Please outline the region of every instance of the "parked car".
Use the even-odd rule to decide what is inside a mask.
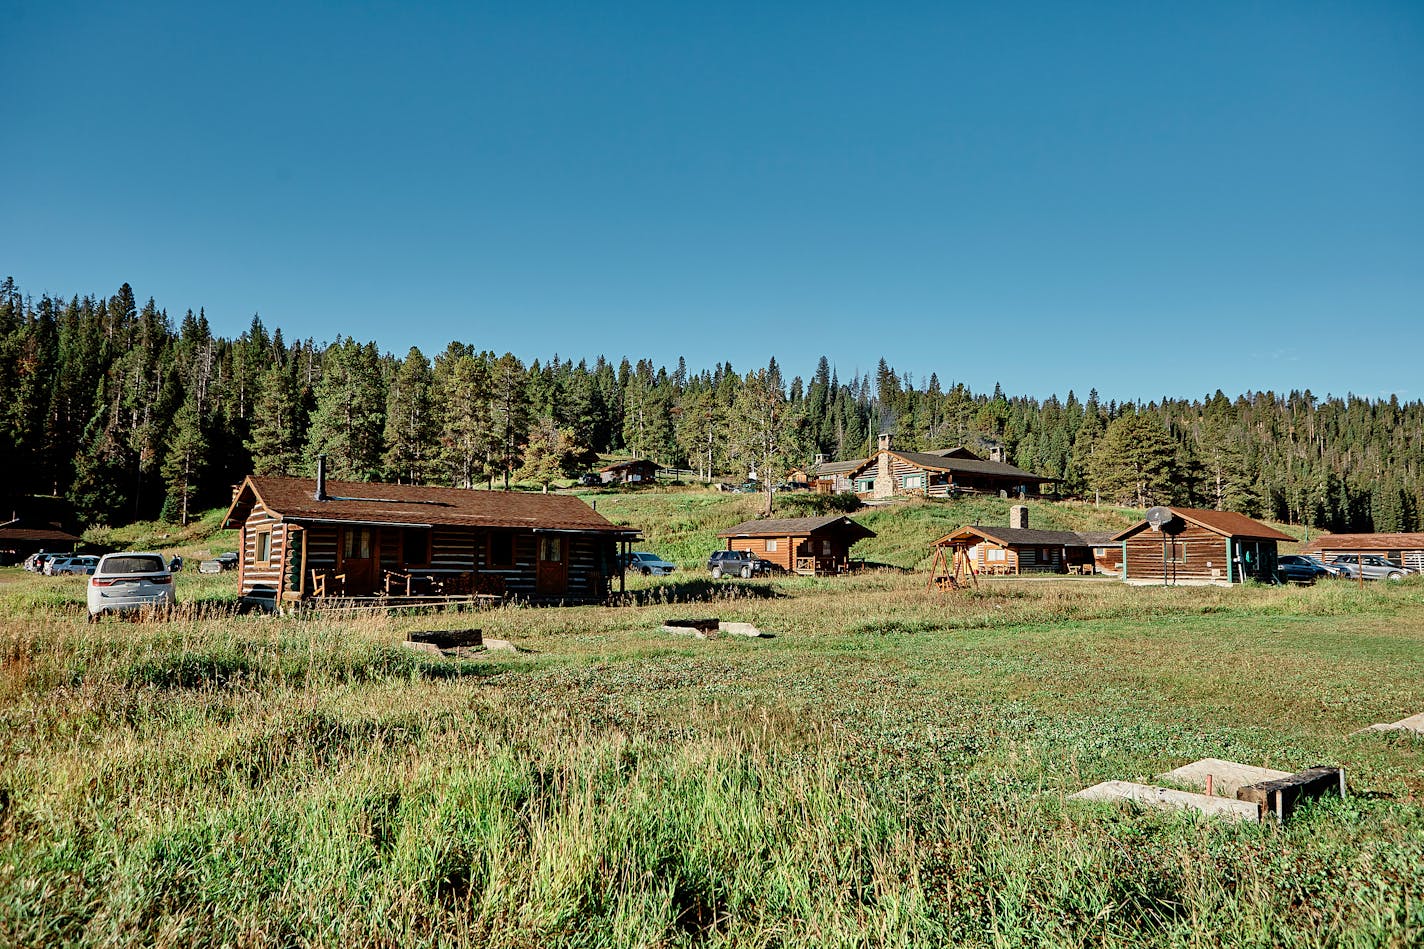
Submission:
[[[577,481],[578,486],[585,487],[592,487],[601,486],[603,483],[602,479],[598,474],[589,472],[581,474]]]
[[[757,557],[749,551],[737,550],[720,550],[712,552],[707,565],[713,579],[718,579],[725,575],[749,578],[755,575],[764,575],[771,572],[775,565],[768,561]]]
[[[27,558],[23,566],[28,571],[36,573],[43,573],[46,564],[57,556],[55,553],[39,552]]]
[[[89,555],[77,555],[71,557],[57,558],[49,563],[49,575],[93,575],[100,557]]]
[[[677,569],[675,565],[660,558],[655,554],[650,552],[633,552],[628,555],[624,567],[627,571],[639,573],[645,576],[652,575],[668,575]]]
[[[230,570],[235,569],[238,565],[238,554],[234,551],[230,551],[219,554],[213,558],[216,562],[220,564],[223,570]]]
[[[173,577],[162,555],[155,552],[121,552],[104,555],[99,561],[87,584],[87,602],[91,619],[96,619],[106,612],[125,612],[148,608],[167,608],[175,603]]]
[[[1283,581],[1293,582],[1310,583],[1321,577],[1334,575],[1339,571],[1315,558],[1303,555],[1281,555],[1277,561],[1277,573]]]
[[[1399,580],[1414,572],[1400,564],[1378,555],[1340,554],[1332,558],[1329,564],[1338,570],[1339,576],[1355,579],[1361,576],[1367,580],[1380,579]]]

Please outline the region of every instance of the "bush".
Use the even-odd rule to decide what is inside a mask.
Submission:
[[[777,505],[789,512],[795,512],[805,516],[820,514],[849,513],[859,510],[863,505],[858,496],[851,492],[832,494],[823,494],[811,492],[782,494],[778,496]]]

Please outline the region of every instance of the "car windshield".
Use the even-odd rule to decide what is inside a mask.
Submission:
[[[152,573],[164,572],[166,568],[161,557],[153,555],[125,555],[108,558],[103,565],[103,573],[110,574]]]

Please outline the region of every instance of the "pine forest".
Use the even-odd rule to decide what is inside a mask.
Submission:
[[[87,524],[115,524],[156,517],[183,523],[197,511],[227,503],[232,485],[248,472],[310,475],[320,453],[334,478],[479,487],[544,486],[595,465],[600,455],[632,454],[706,478],[774,477],[821,454],[833,461],[864,457],[884,430],[905,450],[1000,445],[1015,465],[1061,482],[1064,495],[1139,506],[1168,503],[1214,508],[1329,530],[1417,530],[1424,526],[1424,403],[1300,392],[1225,394],[1144,403],[1113,400],[1111,370],[1086,379],[1087,391],[1042,399],[973,390],[953,380],[953,365],[916,381],[881,361],[874,373],[842,378],[824,357],[801,376],[770,359],[766,366],[656,367],[648,360],[523,359],[454,341],[432,356],[414,348],[399,356],[352,338],[291,340],[256,317],[236,340],[214,336],[204,313],[188,310],[176,322],[151,299],[141,306],[127,283],[110,297],[28,297],[8,278],[0,293],[0,502],[34,494],[67,497]]]

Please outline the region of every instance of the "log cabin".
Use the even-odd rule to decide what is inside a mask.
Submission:
[[[1113,540],[1123,545],[1122,579],[1130,583],[1199,584],[1228,585],[1250,579],[1274,583],[1278,541],[1293,542],[1294,538],[1238,513],[1174,507],[1168,508],[1174,516],[1157,531],[1146,520],[1113,536]]]
[[[1318,556],[1327,562],[1339,554],[1375,554],[1417,571],[1424,571],[1424,532],[1387,532],[1362,534],[1331,534],[1318,536],[1304,545],[1301,552]]]
[[[1028,527],[1028,508],[1022,505],[1014,505],[1010,511],[1010,526],[967,525],[936,540],[933,547],[954,548],[961,552],[978,575],[1019,575],[1027,573],[1093,573],[1092,548],[1082,535],[1068,531],[1036,530]]]
[[[316,480],[250,475],[237,487],[223,526],[241,531],[238,588],[244,602],[300,602],[324,597],[357,598],[487,596],[545,603],[599,603],[609,596],[613,579],[622,577],[618,556],[639,534],[635,529],[613,525],[577,497],[408,485],[327,481],[320,461]]]
[[[635,484],[655,481],[657,473],[663,469],[654,462],[644,459],[633,459],[613,463],[601,469],[598,473],[603,484]]]
[[[1025,471],[1005,462],[1002,448],[995,447],[987,460],[965,447],[927,452],[911,452],[894,449],[891,434],[881,433],[876,454],[863,460],[845,475],[855,493],[863,497],[882,499],[900,495],[943,497],[966,493],[991,493],[1014,497],[1035,497],[1053,493],[1060,479]]]
[[[850,548],[861,539],[876,536],[875,532],[844,515],[817,517],[755,520],[743,523],[719,532],[718,537],[726,540],[726,549],[749,551],[785,570],[808,576],[836,575],[851,570]]]

